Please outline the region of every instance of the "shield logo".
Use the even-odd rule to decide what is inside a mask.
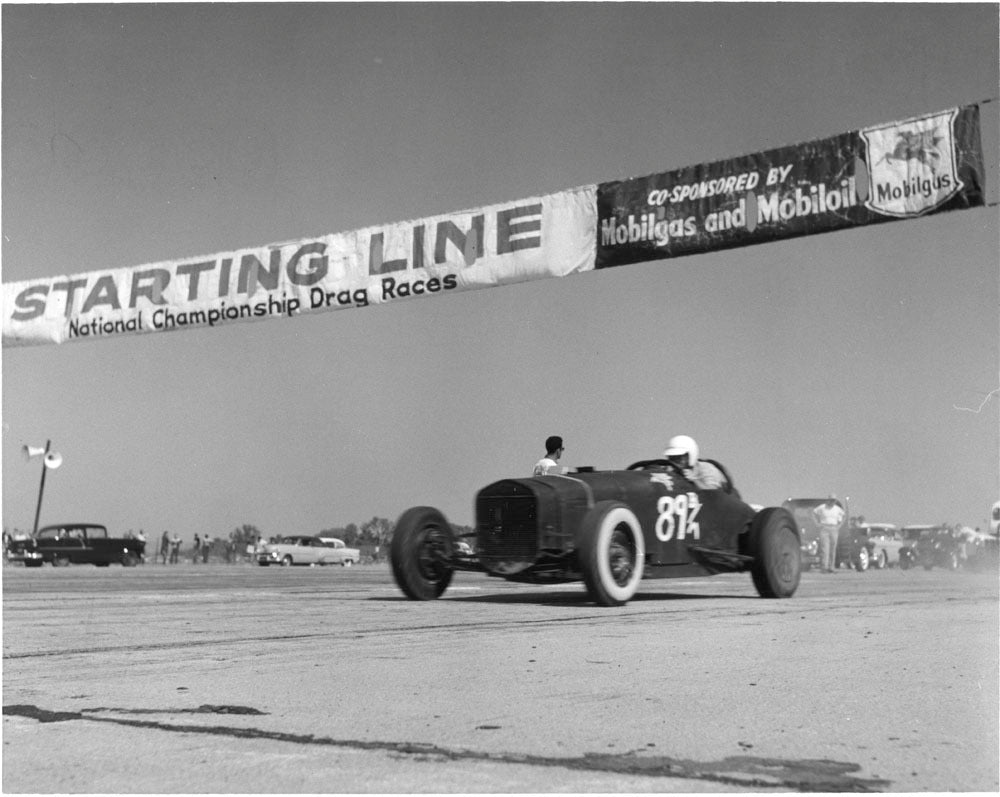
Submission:
[[[873,212],[898,218],[917,217],[941,206],[962,190],[964,184],[958,179],[954,141],[954,122],[959,109],[863,129],[860,133],[866,144],[866,161],[870,182],[869,193],[864,205]]]

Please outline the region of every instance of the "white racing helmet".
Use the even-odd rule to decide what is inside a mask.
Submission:
[[[679,456],[686,456],[686,467],[692,467],[698,460],[699,451],[697,443],[692,437],[685,435],[678,435],[671,438],[664,453],[664,457],[669,458]]]

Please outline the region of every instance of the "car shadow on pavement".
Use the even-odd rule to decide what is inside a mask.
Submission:
[[[500,591],[492,594],[454,595],[445,594],[439,599],[444,601],[498,604],[523,604],[592,607],[596,605],[583,589],[578,592],[574,591],[544,592]],[[648,594],[640,593],[630,598],[629,603],[668,601],[737,599],[761,600],[755,595],[661,593]],[[397,596],[373,597],[368,600],[384,601],[409,600],[401,594]]]

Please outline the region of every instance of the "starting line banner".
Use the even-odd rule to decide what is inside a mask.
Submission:
[[[984,205],[983,164],[977,104],[801,144],[649,176],[585,186],[553,194],[432,217],[212,255],[3,285],[3,347],[51,343],[193,328],[379,304],[405,299],[569,275],[601,268],[699,253]]]

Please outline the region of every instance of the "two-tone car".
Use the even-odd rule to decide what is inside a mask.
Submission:
[[[877,569],[899,566],[899,551],[905,544],[896,525],[887,523],[863,522],[857,527],[865,532],[868,540],[868,548],[871,566]]]
[[[317,565],[321,566],[334,565],[349,567],[360,561],[360,549],[347,547],[343,541],[335,538],[323,538],[313,535],[289,535],[279,538],[278,542],[265,544],[262,551],[257,554],[257,561],[260,566],[279,565],[283,566],[306,565]]]
[[[792,517],[783,507],[756,509],[743,501],[722,465],[727,484],[722,490],[698,487],[671,460],[655,459],[636,462],[624,469],[601,471],[583,467],[569,474],[503,479],[483,487],[475,498],[475,527],[466,540],[473,552],[461,553],[453,527],[439,510],[425,505],[405,510],[395,525],[390,557],[394,579],[405,596],[416,601],[441,597],[456,571],[474,571],[511,581],[535,585],[582,581],[590,598],[602,607],[623,605],[637,593],[641,580],[748,571],[759,596],[784,599],[795,593],[800,579],[800,538]]]
[[[134,537],[111,537],[106,526],[94,523],[65,523],[45,526],[31,537],[12,541],[8,554],[8,561],[22,561],[25,567],[39,567],[48,562],[57,568],[71,564],[92,564],[102,568],[116,562],[130,568],[143,562],[145,553],[145,541]]]

